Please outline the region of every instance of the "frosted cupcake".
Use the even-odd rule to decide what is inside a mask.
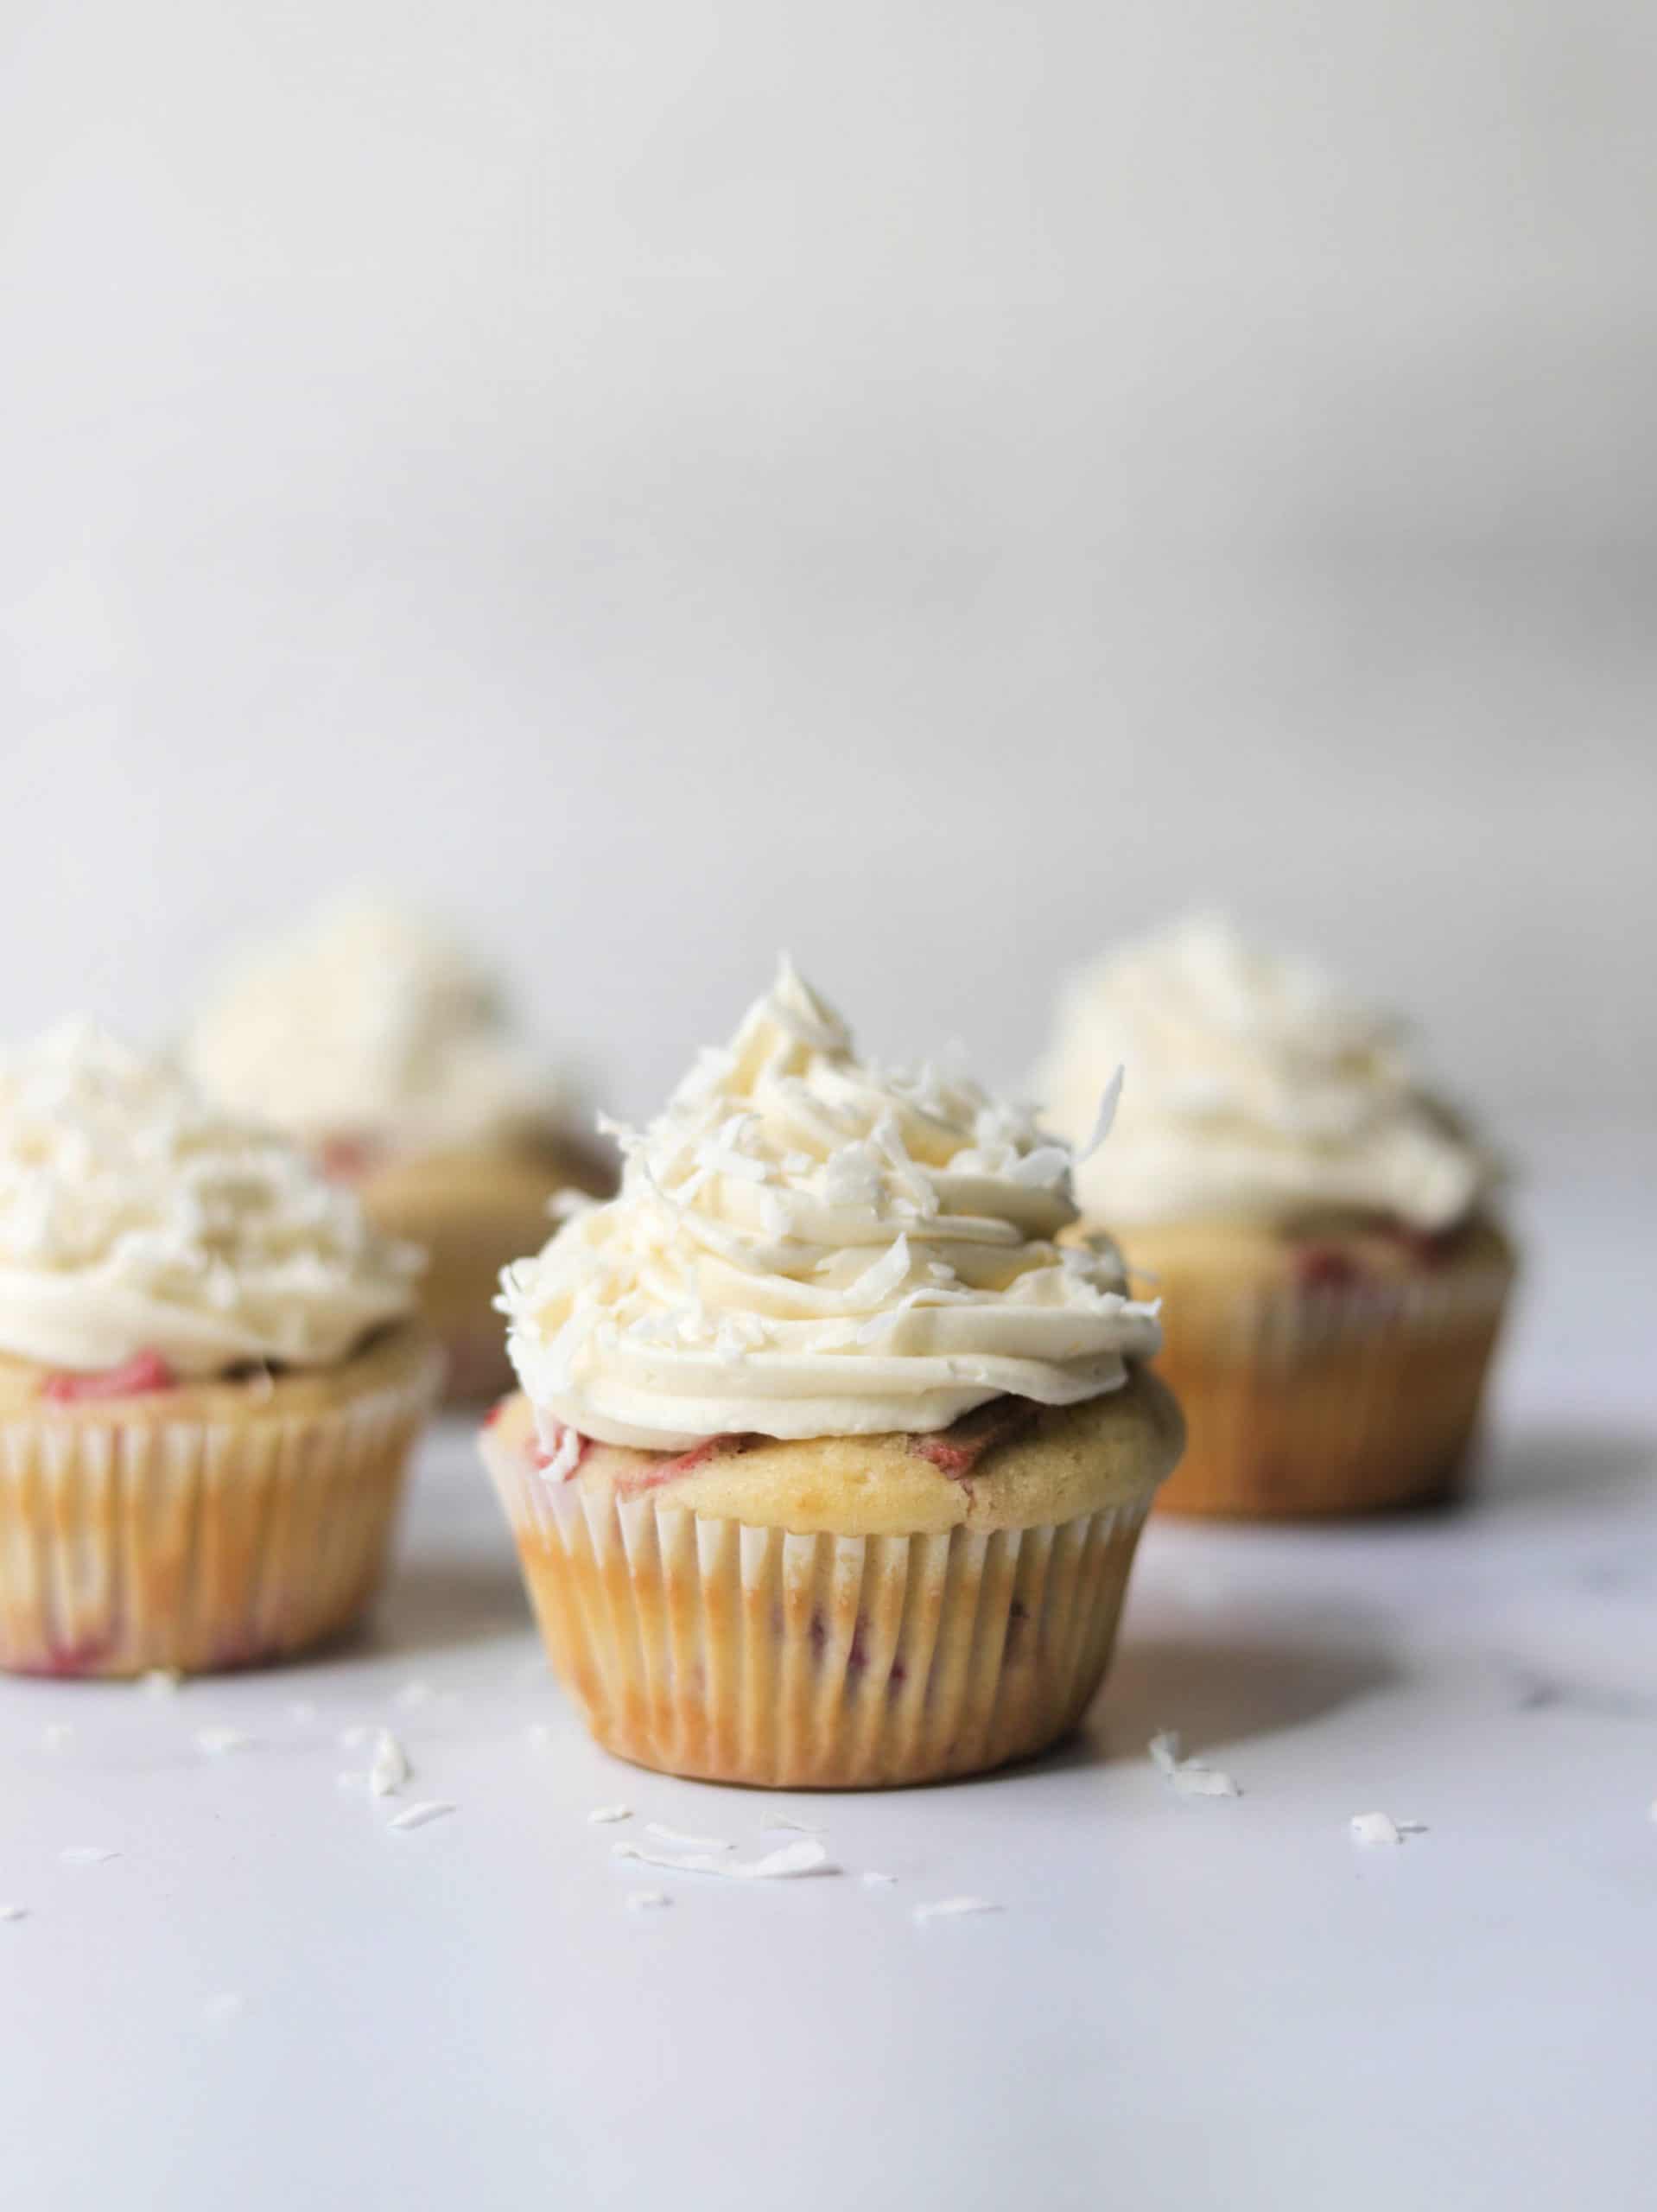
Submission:
[[[564,1190],[603,1191],[613,1183],[606,1157],[573,1133],[568,1097],[522,1049],[491,981],[448,941],[397,907],[370,900],[328,909],[294,936],[244,961],[203,1011],[187,1041],[187,1061],[204,1087],[231,1107],[279,1126],[304,1142],[333,1176],[356,1187],[372,1223],[428,1253],[422,1304],[448,1353],[450,1395],[461,1398],[492,1395],[511,1380],[492,1306],[501,1268],[546,1235],[549,1206]]]
[[[1423,1502],[1445,1495],[1463,1466],[1514,1271],[1514,1254],[1490,1208],[1496,1173],[1490,1155],[1414,1077],[1393,1020],[1346,998],[1311,967],[1248,947],[1225,923],[1199,918],[1121,952],[1075,978],[1064,994],[1041,1090],[1057,1127],[1076,1133],[1089,1125],[1102,1086],[1120,1065],[1127,1072],[1114,1135],[1078,1177],[1083,1211],[1119,1229],[1138,1287],[1157,1286],[1165,1300],[1167,1344],[1160,1363],[1190,1422],[1190,1448],[1163,1501],[1173,1510],[1229,1515],[1327,1515]]]
[[[504,1280],[511,1357],[524,1386],[486,1429],[483,1452],[506,1507],[553,1663],[601,1744],[632,1760],[682,1774],[756,1784],[857,1786],[921,1782],[983,1769],[1044,1747],[1076,1723],[1105,1672],[1135,1543],[1155,1489],[1178,1458],[1182,1428],[1171,1395],[1143,1366],[1159,1340],[1153,1309],[1130,1300],[1108,1243],[1063,1249],[1053,1240],[1074,1222],[1068,1149],[957,1074],[884,1072],[859,1061],[841,1020],[785,967],[726,1050],[707,1052],[650,1128],[627,1138],[620,1196],[579,1213]]]
[[[288,1142],[209,1107],[172,1066],[131,1053],[95,1030],[68,1026],[0,1065],[0,1668],[20,1673],[104,1675],[238,1667],[295,1652],[346,1629],[365,1607],[378,1578],[409,1449],[441,1381],[441,1357],[414,1312],[416,1255],[370,1230],[353,1197],[332,1185]]]

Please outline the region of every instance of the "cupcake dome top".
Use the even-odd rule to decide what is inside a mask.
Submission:
[[[1089,1126],[1101,1085],[1120,1065],[1127,1076],[1113,1143],[1087,1163],[1078,1181],[1084,1206],[1114,1224],[1222,1217],[1283,1218],[1330,1209],[1387,1215],[1424,1232],[1449,1228],[1470,1215],[1494,1182],[1493,1162],[1419,1084],[1392,1017],[1346,997],[1313,966],[1248,945],[1228,922],[1204,916],[1130,946],[1076,975],[1063,991],[1041,1086],[1057,1126],[1075,1135]]]
[[[677,1452],[715,1433],[748,1433],[784,1439],[936,1430],[1004,1392],[1058,1406],[1120,1388],[1128,1357],[1150,1356],[1160,1339],[1153,1308],[1128,1300],[1120,1260],[1106,1242],[1063,1250],[1051,1240],[1075,1220],[1069,1148],[963,1076],[926,1065],[911,1072],[884,1071],[859,1060],[842,1022],[784,962],[772,989],[750,1009],[729,1048],[705,1052],[655,1122],[641,1133],[619,1131],[626,1161],[618,1198],[573,1214],[539,1255],[506,1270],[502,1299],[514,1365],[544,1427],[569,1427],[607,1443]]]
[[[231,1106],[272,1122],[313,1143],[342,1138],[365,1140],[402,1151],[427,1151],[489,1142],[545,1123],[560,1104],[556,1084],[534,1066],[514,1037],[494,982],[459,948],[419,918],[384,900],[365,898],[327,907],[291,934],[254,950],[232,967],[185,1040],[187,1064],[204,1086]]]
[[[216,1375],[246,1362],[325,1366],[348,1356],[370,1331],[410,1311],[419,1255],[373,1233],[353,1197],[329,1184],[289,1141],[210,1104],[170,1061],[134,1052],[88,1024],[67,1024],[0,1062],[0,1353],[64,1370],[103,1370],[150,1353],[179,1376]]]

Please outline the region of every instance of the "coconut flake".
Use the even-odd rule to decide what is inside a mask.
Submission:
[[[1086,1162],[1105,1142],[1113,1128],[1122,1090],[1125,1071],[1120,1065],[1104,1088],[1094,1127],[1087,1143],[1076,1155],[1075,1164],[1078,1166]]]
[[[59,1854],[62,1864],[76,1866],[91,1866],[107,1862],[119,1857],[119,1852],[112,1848],[92,1846],[73,1846],[63,1848]]]
[[[454,1803],[446,1801],[422,1801],[409,1806],[393,1816],[388,1824],[390,1828],[400,1830],[416,1829],[453,1813],[457,1808]]]
[[[660,1822],[647,1822],[644,1832],[668,1846],[692,1852],[727,1852],[736,1848],[733,1841],[718,1837],[701,1836],[680,1831]]]
[[[1398,1821],[1384,1812],[1372,1812],[1353,1816],[1349,1823],[1350,1833],[1355,1841],[1365,1846],[1399,1845],[1409,1835],[1426,1833],[1425,1824],[1419,1821]]]
[[[634,1891],[626,1895],[625,1903],[628,1910],[640,1910],[670,1908],[674,1901],[667,1893],[660,1891]]]
[[[552,1732],[548,1725],[543,1722],[536,1722],[530,1725],[525,1731],[525,1740],[531,1748],[539,1751],[547,1749],[552,1743]]]
[[[359,1723],[347,1726],[339,1732],[337,1741],[340,1747],[349,1750],[360,1748],[370,1741],[375,1732],[369,1724]]]
[[[991,1900],[971,1895],[959,1895],[920,1904],[912,1908],[911,1916],[917,1924],[924,1924],[935,1919],[962,1916],[997,1911],[1001,1909]]]
[[[616,1823],[626,1821],[632,1817],[632,1808],[625,1804],[619,1803],[594,1808],[586,1817],[590,1824],[600,1825]]]
[[[412,1680],[399,1688],[395,1701],[398,1706],[406,1709],[424,1706],[431,1701],[434,1693],[429,1684],[419,1680]]]
[[[195,1732],[194,1742],[203,1753],[211,1756],[221,1756],[255,1746],[256,1739],[243,1731],[232,1726],[216,1726],[200,1728]]]
[[[0,1923],[17,1922],[29,1916],[30,1907],[19,1904],[0,1904]]]
[[[1177,1794],[1188,1796],[1237,1797],[1243,1793],[1230,1774],[1209,1767],[1199,1760],[1183,1758],[1179,1736],[1173,1731],[1163,1731],[1152,1737],[1147,1747],[1152,1763],[1171,1783]]]
[[[821,1835],[827,1833],[825,1826],[792,1816],[769,1819],[763,1824],[766,1833],[781,1832],[796,1833],[807,1835]]]
[[[171,1694],[179,1689],[181,1678],[178,1669],[158,1669],[147,1671],[141,1678],[142,1686],[148,1694]]]
[[[42,1748],[48,1752],[56,1753],[64,1751],[73,1739],[74,1731],[73,1724],[60,1722],[48,1725],[42,1732]]]
[[[382,1797],[394,1794],[409,1778],[411,1770],[407,1756],[400,1742],[389,1730],[380,1729],[368,1776],[369,1789],[374,1796]]]
[[[712,1853],[657,1851],[621,1842],[613,1847],[614,1857],[677,1872],[711,1874],[740,1880],[790,1878],[839,1872],[829,1861],[825,1845],[814,1839],[803,1839],[794,1844],[784,1846],[752,1861],[733,1860]]]
[[[870,1887],[889,1885],[895,1883],[897,1878],[889,1873],[874,1870],[867,1870],[859,1877],[863,1885]]]
[[[307,1700],[291,1701],[287,1709],[289,1719],[296,1725],[303,1726],[314,1722],[318,1716],[318,1708],[313,1701]]]

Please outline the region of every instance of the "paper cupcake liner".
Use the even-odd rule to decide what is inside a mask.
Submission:
[[[1189,1428],[1185,1456],[1159,1495],[1162,1509],[1176,1512],[1247,1517],[1329,1516],[1432,1503],[1452,1494],[1463,1472],[1514,1274],[1512,1265],[1495,1262],[1368,1288],[1274,1287],[1239,1294],[1168,1269],[1160,1279],[1165,1343],[1156,1369],[1179,1399]]]
[[[1127,1580],[1150,1497],[1058,1523],[1001,1531],[860,1537],[797,1533],[698,1516],[650,1493],[628,1501],[590,1491],[578,1481],[552,1485],[520,1462],[493,1454],[492,1471],[515,1532],[529,1589],[554,1669],[600,1744],[625,1759],[679,1775],[760,1786],[855,1788],[920,1783],[977,1771],[1042,1750],[1075,1726],[1099,1686],[1111,1653]]]
[[[324,1409],[294,1414],[251,1408],[244,1417],[215,1421],[130,1420],[70,1421],[33,1416],[0,1421],[0,1669],[35,1675],[124,1676],[159,1669],[199,1672],[241,1668],[300,1651],[343,1630],[363,1612],[378,1582],[411,1446],[441,1382],[435,1355],[420,1357],[412,1376]]]

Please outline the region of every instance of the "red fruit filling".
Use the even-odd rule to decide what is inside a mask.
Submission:
[[[89,1372],[64,1371],[50,1376],[42,1387],[42,1394],[50,1402],[68,1403],[121,1398],[175,1387],[178,1377],[167,1361],[157,1352],[146,1350],[117,1367]]]
[[[563,1463],[561,1479],[567,1481],[577,1472],[592,1446],[592,1440],[569,1427],[560,1430],[560,1444],[556,1450],[549,1452],[536,1437],[531,1436],[529,1447],[530,1459],[537,1471],[545,1471],[562,1456]],[[573,1440],[573,1454],[568,1448]]]
[[[630,1492],[649,1489],[689,1474],[717,1458],[746,1451],[757,1440],[741,1433],[725,1433],[705,1439],[680,1454],[653,1456],[645,1468],[628,1473],[624,1485]]]
[[[912,1436],[908,1447],[951,1479],[960,1480],[968,1477],[987,1452],[1009,1440],[1034,1420],[1034,1407],[1025,1399],[1004,1396],[968,1413],[946,1430]]]
[[[384,1149],[381,1143],[371,1138],[341,1134],[324,1139],[317,1147],[317,1159],[324,1173],[330,1179],[348,1184],[360,1181],[378,1162]]]
[[[1297,1248],[1292,1259],[1293,1278],[1298,1289],[1313,1292],[1353,1288],[1364,1280],[1363,1269],[1353,1257],[1336,1247],[1305,1243]]]
[[[483,1417],[481,1426],[486,1430],[493,1427],[501,1418],[511,1401],[510,1396],[501,1398],[492,1404]]]

